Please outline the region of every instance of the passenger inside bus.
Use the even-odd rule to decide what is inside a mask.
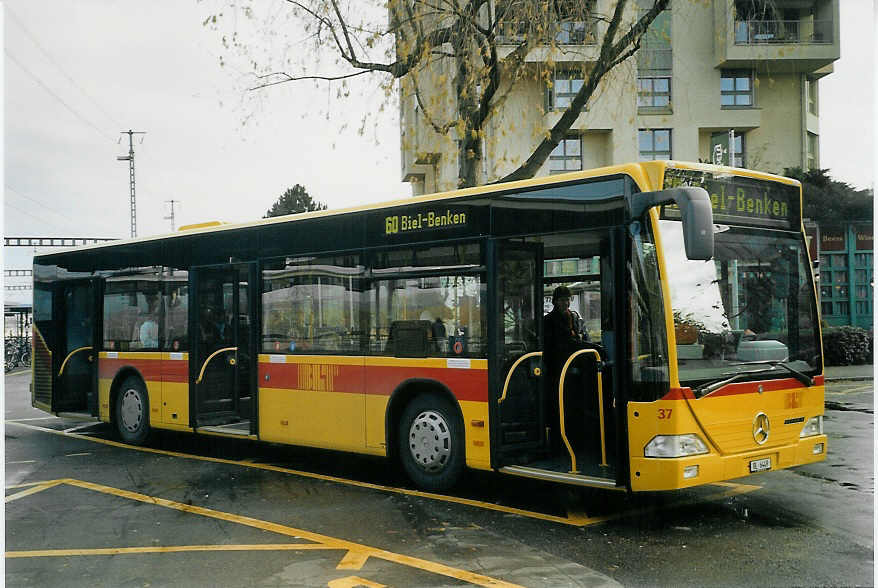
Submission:
[[[147,296],[147,311],[138,331],[138,335],[142,349],[158,349],[158,325],[159,303],[159,296],[155,294]]]
[[[590,342],[588,335],[581,327],[581,322],[570,308],[572,292],[564,285],[554,288],[552,295],[553,308],[543,319],[544,346],[543,359],[545,370],[545,395],[546,421],[549,429],[550,445],[553,452],[560,450],[559,399],[558,389],[563,366],[572,353],[580,349],[596,349],[603,357],[604,353],[600,345]],[[580,412],[583,408],[583,397],[569,398],[569,404],[565,399],[565,412]],[[591,381],[595,376],[593,360],[588,359],[586,365],[592,366],[586,373],[576,372],[580,377]]]

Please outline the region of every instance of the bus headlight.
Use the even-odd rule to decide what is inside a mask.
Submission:
[[[800,433],[800,438],[808,437],[823,434],[823,416],[812,417],[807,422]]]
[[[680,457],[708,453],[708,448],[702,439],[697,434],[685,434],[683,435],[659,435],[655,437],[648,443],[644,449],[644,457],[671,458]]]

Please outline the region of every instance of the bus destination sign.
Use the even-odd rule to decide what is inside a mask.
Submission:
[[[384,220],[385,235],[390,235],[453,227],[467,226],[467,213],[462,211],[455,212],[449,209],[443,210],[429,210],[415,213],[386,216]]]
[[[714,214],[722,214],[783,220],[789,220],[789,203],[778,194],[771,194],[766,186],[731,186],[724,184],[714,184],[709,192]]]
[[[728,175],[719,176],[686,170],[667,170],[664,187],[695,186],[704,188],[709,194],[715,219],[733,223],[781,227],[786,228],[798,226],[798,191],[796,187],[775,182]],[[680,213],[675,205],[664,206],[667,218],[679,218]]]

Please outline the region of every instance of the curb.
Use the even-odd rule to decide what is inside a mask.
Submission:
[[[847,377],[841,376],[837,376],[835,377],[824,377],[824,381],[828,382],[847,381],[872,381],[874,377],[870,376],[851,376]]]

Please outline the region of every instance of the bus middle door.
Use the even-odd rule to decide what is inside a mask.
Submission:
[[[99,326],[100,322],[100,283],[96,280],[79,280],[60,283],[55,293],[54,320],[60,327],[53,364],[54,380],[51,403],[52,412],[73,412],[98,416],[97,348],[100,344]]]
[[[223,428],[219,432],[248,435],[255,432],[254,406],[251,381],[254,373],[254,357],[251,346],[255,326],[251,285],[255,271],[254,264],[241,263],[193,269],[190,273],[190,290],[195,296],[190,302],[194,319],[190,336],[192,355],[190,366],[190,408],[193,427]]]

